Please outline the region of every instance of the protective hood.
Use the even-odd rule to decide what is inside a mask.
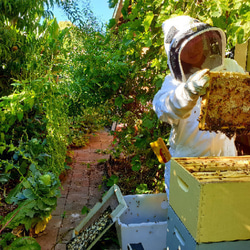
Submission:
[[[219,66],[223,64],[225,55],[226,38],[224,33],[221,29],[213,27],[207,24],[203,23],[196,19],[192,18],[188,16],[176,16],[178,17],[171,18],[167,20],[163,23],[162,27],[164,34],[164,44],[168,59],[168,65],[170,69],[172,76],[176,79],[180,81],[185,82],[189,76],[196,69],[192,69],[192,66],[188,65],[181,61],[180,56],[183,49],[188,43],[198,36],[201,36],[202,40],[203,48],[204,64],[201,68],[207,68],[212,69]]]

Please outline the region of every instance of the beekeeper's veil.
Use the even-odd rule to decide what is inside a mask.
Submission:
[[[213,27],[207,24],[203,23],[196,19],[192,18],[188,16],[176,16],[178,17],[171,18],[165,21],[162,26],[164,34],[164,44],[168,59],[168,65],[172,74],[175,79],[182,81],[186,81],[188,76],[187,72],[185,71],[182,63],[180,59],[180,55],[182,50],[189,41],[196,37],[200,35],[202,36],[203,44],[203,52],[206,59],[206,68],[212,69],[223,64],[223,60],[225,55],[226,38],[224,33],[221,29]]]

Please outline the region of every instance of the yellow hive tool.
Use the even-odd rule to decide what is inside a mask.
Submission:
[[[161,139],[163,138],[158,138],[158,140],[150,143],[150,145],[157,157],[160,163],[164,163],[168,162],[171,158],[171,155],[163,140]]]

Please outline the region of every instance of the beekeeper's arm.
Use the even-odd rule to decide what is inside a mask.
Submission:
[[[201,93],[204,93],[204,89],[206,88],[206,84],[208,83],[209,79],[206,75],[209,70],[205,69],[195,73],[195,74],[191,75],[187,82],[178,82],[175,80],[173,80],[171,76],[167,76],[161,88],[155,96],[153,102],[153,107],[160,120],[167,122],[172,125],[178,123],[179,119],[184,119],[190,116],[191,112],[197,101]]]

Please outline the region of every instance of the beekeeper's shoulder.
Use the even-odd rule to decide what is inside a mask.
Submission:
[[[236,72],[244,73],[244,70],[234,59],[226,58],[224,60],[224,69],[225,71]]]

